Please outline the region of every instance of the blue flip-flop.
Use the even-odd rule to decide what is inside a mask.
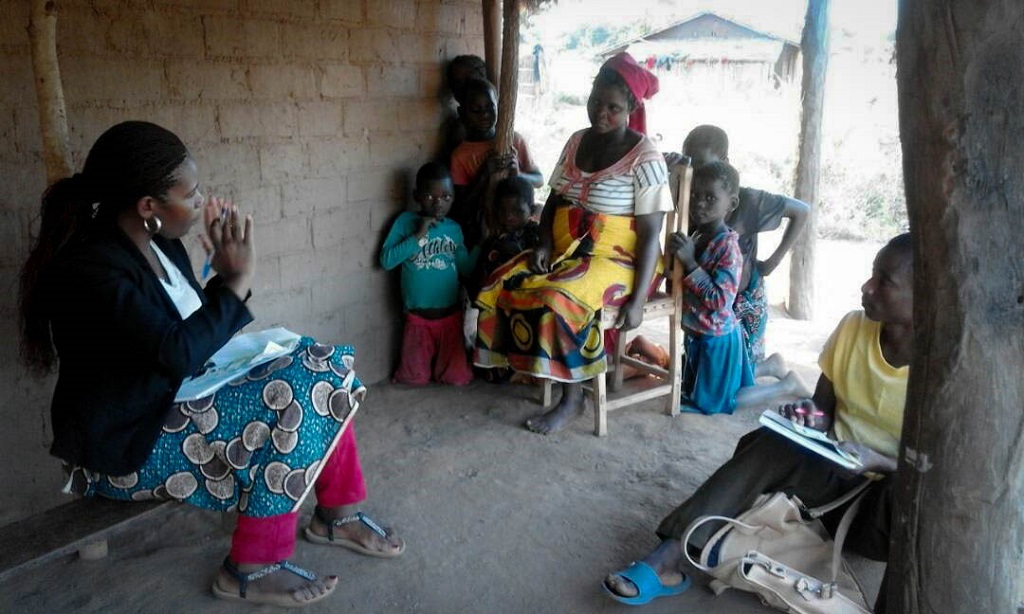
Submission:
[[[644,605],[657,598],[678,595],[684,592],[690,587],[691,579],[684,573],[682,583],[674,586],[664,586],[653,568],[644,562],[634,562],[628,567],[614,574],[627,579],[637,587],[639,593],[634,597],[625,597],[612,592],[602,580],[602,587],[615,600],[628,605]]]

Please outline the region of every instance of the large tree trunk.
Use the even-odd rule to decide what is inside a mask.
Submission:
[[[69,176],[73,173],[68,136],[66,112],[56,48],[56,30],[57,2],[44,0],[33,0],[28,31],[30,39],[44,160],[48,184]]]
[[[520,0],[504,0],[501,74],[499,94],[495,150],[503,155],[511,152],[514,128],[514,117],[517,103],[520,25]]]
[[[830,0],[809,0],[801,42],[803,61],[801,128],[795,186],[795,197],[809,204],[811,208],[805,228],[794,244],[790,261],[790,293],[788,305],[789,314],[796,319],[812,319],[814,297],[813,286],[816,234],[816,212],[818,204],[818,188],[820,172],[823,106],[829,50],[829,22]]]
[[[1011,613],[1024,611],[1024,225],[1024,15],[1019,0],[905,0],[901,3],[897,44],[900,121],[908,211],[915,242],[915,356],[912,363],[903,433],[888,595],[890,613]]]
[[[485,55],[485,61],[488,79],[495,85],[499,83],[500,69],[501,41],[501,9],[500,0],[482,0]]]

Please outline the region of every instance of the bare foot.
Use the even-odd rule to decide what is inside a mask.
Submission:
[[[563,394],[558,404],[546,413],[528,419],[525,423],[526,428],[534,432],[542,434],[552,434],[563,429],[583,412],[584,405],[582,385],[578,383],[572,384],[563,384]]]
[[[626,353],[648,363],[662,367],[667,368],[669,361],[669,356],[667,350],[658,344],[651,341],[642,335],[637,335],[629,344],[626,349]]]
[[[787,392],[793,396],[801,399],[813,397],[813,391],[809,389],[800,377],[795,372],[791,371],[781,380]]]
[[[334,527],[334,534],[337,539],[345,539],[354,542],[366,550],[377,553],[386,557],[393,557],[401,554],[405,546],[404,540],[394,535],[392,531],[386,528],[387,537],[383,537],[361,521],[352,521]],[[359,506],[355,504],[331,508],[317,507],[326,518],[337,519],[355,515],[359,510]],[[328,528],[326,522],[314,513],[309,526],[309,532],[325,539],[328,535]]]
[[[781,380],[786,376],[787,372],[786,364],[784,358],[778,353],[774,353],[768,357],[755,365],[755,377],[772,377]]]
[[[269,604],[284,607],[300,607],[325,598],[335,590],[339,578],[334,575],[310,580],[285,569],[279,569],[261,577],[251,580],[247,583],[245,597],[240,596],[241,583],[238,577],[222,565],[214,581],[213,592],[219,599],[240,600],[255,604]],[[249,574],[265,568],[268,564],[239,564],[234,566],[240,574]]]
[[[641,561],[651,566],[658,575],[660,581],[665,587],[678,586],[684,582],[686,576],[679,570],[683,558],[679,540],[671,539],[665,541]],[[640,591],[633,582],[617,573],[611,573],[604,580],[606,587],[615,594],[627,598],[636,597]]]

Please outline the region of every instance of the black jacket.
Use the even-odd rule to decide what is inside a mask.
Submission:
[[[203,306],[183,321],[155,273],[130,239],[118,227],[96,228],[77,237],[62,249],[44,276],[45,299],[59,361],[59,372],[51,408],[54,441],[50,453],[71,463],[109,475],[123,475],[139,469],[150,454],[182,379],[198,371],[209,357],[253,318],[243,302],[215,276],[203,290],[196,280],[188,256],[180,240],[169,240],[156,235],[153,242],[176,264],[203,301]]]

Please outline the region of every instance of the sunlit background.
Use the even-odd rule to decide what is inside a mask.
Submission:
[[[896,0],[832,0],[830,54],[826,88],[818,229],[819,237],[880,241],[907,227],[898,134],[894,51]],[[769,36],[799,44],[806,7],[806,0],[672,0],[633,0],[628,2],[601,0],[562,0],[526,17],[520,51],[521,83],[515,128],[524,135],[542,169],[548,174],[569,134],[588,125],[584,105],[591,81],[607,50],[707,11]],[[793,81],[753,83],[733,67],[711,67],[711,73],[656,68],[662,91],[648,103],[648,133],[663,151],[679,150],[686,133],[697,124],[710,123],[723,127],[731,137],[730,161],[741,171],[742,184],[791,195],[796,164],[800,106],[800,60]],[[529,82],[536,44],[543,47],[544,72],[540,87]],[[641,43],[629,47],[640,62],[651,49]]]

